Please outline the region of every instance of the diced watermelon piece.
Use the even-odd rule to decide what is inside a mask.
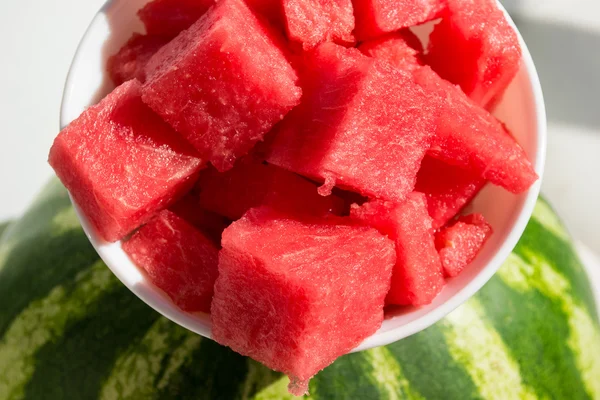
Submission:
[[[464,92],[477,103],[488,108],[497,102],[520,68],[521,50],[517,34],[507,20],[504,13],[498,7],[496,0],[447,0],[448,8],[440,23],[436,25],[429,42],[429,50],[425,60],[441,77],[461,86]]]
[[[386,33],[421,24],[439,17],[445,9],[446,0],[353,0],[356,23],[355,35],[360,40],[364,40],[376,37]]]
[[[385,61],[402,70],[413,70],[418,68],[422,65],[421,58],[421,54],[423,50],[421,42],[410,30],[406,29],[401,31],[392,33],[364,42],[358,47],[360,51],[369,56]]]
[[[241,0],[221,0],[188,30],[184,32],[164,47],[151,59],[146,68],[147,82],[144,87],[143,100],[188,140],[207,159],[221,172],[230,169],[237,158],[245,154],[279,121],[300,101],[301,90],[296,84],[297,76],[282,52],[270,38],[270,34]]]
[[[224,232],[219,262],[219,272],[211,312],[214,339],[240,353],[249,356],[273,369],[290,375],[294,384],[291,388],[297,396],[303,394],[309,379],[339,356],[348,352],[377,330],[382,323],[384,300],[389,287],[391,273],[395,260],[394,244],[374,229],[366,227],[336,224],[344,219],[323,220],[311,218],[291,219],[270,209],[251,209],[241,220],[234,223]]]
[[[200,204],[200,197],[194,192],[188,194],[169,208],[172,212],[204,233],[220,246],[222,233],[231,221],[224,217],[216,213],[203,209]]]
[[[308,69],[304,101],[277,127],[267,159],[271,163],[326,183],[320,192],[327,195],[335,184],[366,195],[397,201],[402,201],[414,187],[417,172],[428,147],[435,128],[435,109],[431,107],[428,97],[407,72],[398,70],[386,63],[367,57],[355,49],[348,49],[332,43],[326,43],[319,46],[307,60]]]
[[[145,74],[144,69],[147,63],[156,52],[169,41],[163,37],[159,36],[142,35],[138,33],[134,33],[130,39],[116,54],[109,58],[107,65],[107,70],[113,83],[118,86],[125,82],[136,78],[141,82],[145,82]]]
[[[471,170],[482,178],[515,193],[524,192],[539,178],[525,152],[502,124],[488,112],[474,103],[456,86],[442,79],[427,66],[414,72],[416,80],[428,93],[437,94],[438,101],[441,103],[436,138],[428,154],[447,163]]]
[[[436,247],[439,252],[445,275],[449,277],[454,277],[460,274],[465,267],[473,261],[485,243],[493,232],[492,228],[480,214],[474,214],[461,217],[451,225],[442,229],[436,234],[435,239]]]
[[[344,42],[354,42],[354,38],[352,34],[354,27],[354,18],[352,4],[352,0],[282,0],[283,10],[285,18],[288,36],[292,39],[303,43],[305,49],[310,49],[323,42],[339,41]]]
[[[284,24],[283,17],[283,13],[281,0],[245,0],[246,4],[248,5],[251,10],[265,18],[270,23],[275,27],[283,29]]]
[[[433,220],[433,228],[438,229],[444,225],[461,211],[476,196],[486,183],[479,175],[459,167],[454,166],[426,155],[417,176],[417,181],[415,190],[424,194],[427,196],[428,211]]]
[[[141,84],[134,79],[117,88],[96,106],[92,106],[58,135],[50,151],[49,162],[86,216],[105,240],[112,241],[120,239],[148,220],[157,212],[169,206],[192,187],[202,163],[191,147],[167,124],[141,101]]]
[[[142,9],[138,11],[138,15],[144,24],[146,28],[147,33],[151,35],[159,35],[171,39],[178,35],[182,31],[187,29],[199,19],[216,2],[213,0],[153,0],[145,5]]]
[[[210,307],[213,294],[213,287],[218,275],[218,260],[219,250],[212,240],[177,215],[170,211],[164,210],[135,233],[132,238],[123,244],[123,249],[137,266],[145,270],[149,277],[151,282],[166,293],[178,307],[187,312],[210,312]]]
[[[354,206],[351,211],[352,217],[368,225],[376,228],[382,233],[394,240],[396,244],[397,260],[393,273],[391,287],[386,299],[386,303],[392,305],[425,305],[431,303],[445,285],[440,259],[434,243],[434,232],[432,226],[432,220],[427,211],[427,204],[425,196],[420,193],[411,193],[405,202],[399,205],[378,200],[369,202],[361,206]]]
[[[313,215],[340,214],[344,207],[343,200],[333,195],[325,197],[319,195],[315,184],[291,172],[272,165],[267,165],[251,159],[244,159],[237,163],[233,169],[224,173],[220,173],[214,169],[210,168],[202,172],[197,185],[201,207],[224,216],[232,220],[236,220],[240,218],[251,208],[267,204],[278,209],[293,213],[301,212]]]

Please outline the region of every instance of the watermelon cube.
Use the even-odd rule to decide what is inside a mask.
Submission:
[[[445,275],[448,277],[454,277],[460,274],[465,267],[473,261],[493,232],[492,228],[480,214],[473,214],[466,216],[462,216],[450,225],[442,229],[436,234],[435,239],[436,247],[439,252]]]
[[[443,78],[461,87],[464,92],[478,104],[489,108],[497,102],[520,68],[521,50],[517,34],[507,20],[504,12],[499,9],[496,0],[447,0],[448,8],[430,36],[429,47],[426,62]]]
[[[168,209],[169,210],[205,234],[220,246],[222,233],[231,221],[220,215],[204,209],[200,204],[199,196],[195,192],[190,192],[176,203]]]
[[[351,350],[379,328],[383,320],[384,299],[389,288],[391,272],[395,261],[394,244],[374,229],[355,225],[341,225],[342,217],[330,220],[309,218],[293,219],[267,208],[251,209],[241,220],[233,223],[224,233],[219,261],[219,271],[211,312],[214,339],[240,353],[249,356],[273,369],[290,375],[294,384],[290,388],[296,396],[304,394],[309,379],[340,356]]]
[[[288,35],[291,39],[303,43],[305,49],[310,49],[323,42],[339,41],[344,42],[354,42],[354,38],[352,34],[354,27],[354,18],[352,4],[352,0],[332,0],[328,1],[318,0],[282,0],[283,9]]]
[[[355,36],[360,40],[364,40],[374,38],[384,34],[424,23],[432,20],[438,18],[445,8],[446,0],[353,0],[356,20]]]
[[[213,294],[213,287],[218,275],[218,260],[219,250],[212,240],[177,215],[165,209],[135,233],[132,238],[123,244],[123,249],[137,266],[146,272],[151,282],[166,293],[181,310],[188,312],[202,312],[209,313]]]
[[[417,180],[415,191],[425,194],[427,198],[428,211],[433,220],[433,228],[437,229],[445,225],[448,221],[456,216],[466,205],[470,203],[487,182],[471,171],[445,163],[445,162],[426,156],[417,175]]]
[[[325,183],[321,190],[321,194],[328,194],[335,185],[366,195],[400,202],[413,190],[420,163],[430,145],[430,139],[435,130],[435,110],[422,88],[416,84],[408,73],[396,69],[388,64],[366,56],[355,49],[348,49],[332,43],[324,43],[308,56],[305,88],[306,94],[301,105],[292,111],[286,119],[276,127],[267,160],[271,163]]]
[[[138,11],[138,15],[145,26],[147,33],[151,35],[158,35],[171,39],[175,37],[182,31],[187,29],[199,19],[215,2],[215,0],[153,0]]]
[[[233,220],[239,219],[251,208],[267,204],[279,210],[284,210],[295,213],[300,212],[315,215],[324,215],[329,213],[340,214],[344,207],[343,200],[333,195],[325,197],[319,195],[315,184],[291,172],[272,165],[267,165],[249,158],[247,158],[237,163],[233,169],[224,173],[220,173],[211,167],[201,173],[197,186],[199,193],[199,205],[205,209],[212,211]]]
[[[283,12],[281,0],[245,0],[245,2],[251,10],[259,15],[265,19],[274,27],[283,29],[284,24],[283,17]]]
[[[137,79],[141,82],[145,82],[145,74],[144,69],[147,63],[154,54],[169,41],[163,37],[159,36],[143,35],[134,33],[127,43],[114,55],[108,59],[107,70],[111,79],[116,86],[118,86],[132,79]]]
[[[270,34],[241,0],[221,0],[190,28],[161,49],[150,61],[146,67],[147,81],[143,90],[143,100],[194,145],[204,159],[208,159],[220,172],[232,168],[236,158],[245,155],[279,121],[300,101],[301,90],[296,84],[297,76],[282,52],[271,39]]]
[[[169,206],[191,188],[203,163],[192,148],[167,124],[141,101],[141,84],[134,79],[120,86],[97,105],[89,108],[57,136],[50,151],[49,162],[91,223],[106,241],[117,241],[147,221],[157,212]]]
[[[445,285],[440,258],[435,246],[432,220],[427,211],[427,202],[425,196],[419,193],[411,193],[405,202],[399,205],[388,202],[377,200],[366,203],[361,206],[354,206],[351,211],[351,216],[361,222],[375,228],[396,242],[397,259],[392,276],[391,288],[385,302],[390,305],[412,305],[419,306],[431,303]]]
[[[428,154],[449,164],[471,170],[481,178],[503,187],[514,193],[524,192],[539,178],[525,152],[507,130],[505,126],[484,109],[473,102],[456,86],[442,79],[428,67],[423,67],[414,72],[416,81],[429,93],[437,94],[440,110],[436,136]]]
[[[407,70],[413,70],[419,68],[421,64],[421,54],[423,51],[422,44],[416,35],[409,30],[404,30],[388,34],[381,37],[363,42],[358,48],[362,52],[366,55],[385,61],[400,69]]]

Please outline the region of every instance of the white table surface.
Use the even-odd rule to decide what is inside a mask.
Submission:
[[[593,0],[504,0],[515,19],[532,53],[540,74],[546,98],[549,121],[549,141],[547,171],[542,190],[558,210],[575,236],[600,255],[600,177],[600,109],[598,97],[600,90],[600,2]],[[90,19],[104,0],[19,0],[3,3],[0,9],[0,47],[2,51],[0,62],[0,187],[0,220],[19,215],[52,173],[46,162],[48,149],[58,129],[58,115],[63,85],[73,53]]]

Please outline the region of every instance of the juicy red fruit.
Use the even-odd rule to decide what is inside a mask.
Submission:
[[[145,26],[147,33],[151,35],[157,35],[165,37],[169,39],[173,38],[196,22],[215,2],[214,0],[153,0],[144,6],[138,13],[139,18],[141,19]]]
[[[210,312],[210,307],[213,294],[213,287],[218,275],[218,249],[212,240],[174,213],[165,210],[135,233],[132,238],[123,244],[123,250],[130,256],[134,263],[146,271],[152,283],[165,292],[179,308],[187,312]]]
[[[466,205],[470,203],[473,199],[485,185],[486,181],[480,178],[479,175],[459,167],[453,166],[426,155],[418,174],[415,190],[426,195],[429,215],[431,216],[434,229],[438,229],[444,225],[461,211]]]
[[[200,205],[200,200],[198,195],[192,191],[174,204],[169,210],[205,234],[210,238],[220,247],[222,232],[232,221],[220,215],[205,209]]]
[[[454,277],[460,274],[466,266],[473,261],[493,232],[492,227],[487,223],[482,215],[478,214],[469,215],[461,217],[448,226],[443,228],[436,234],[435,239],[436,247],[439,252],[445,275],[449,277]]]
[[[323,42],[354,42],[354,38],[352,34],[354,27],[354,18],[352,4],[352,0],[282,0],[283,9],[288,35],[291,39],[303,43],[305,49],[310,49]]]
[[[204,208],[234,220],[241,218],[249,209],[264,205],[269,205],[283,211],[294,213],[304,213],[318,216],[329,214],[340,214],[344,207],[343,200],[334,195],[324,197],[318,194],[315,184],[291,172],[272,165],[267,165],[253,159],[247,158],[238,162],[233,169],[224,173],[220,173],[214,169],[210,168],[201,173],[197,186],[199,193],[199,204]]]
[[[520,67],[521,51],[517,34],[507,20],[503,11],[499,9],[496,0],[447,0],[448,8],[445,12],[442,20],[435,28],[430,37],[429,48],[426,61],[441,77],[459,85],[466,94],[478,104],[488,108],[494,105],[501,97],[506,88],[516,75]]]
[[[132,80],[120,86],[97,105],[89,108],[58,135],[50,151],[49,162],[63,183],[102,238],[108,241],[117,241],[151,218],[156,212],[169,206],[191,188],[203,163],[190,146],[141,101],[141,88],[139,82]]]
[[[351,216],[362,223],[375,228],[395,241],[397,258],[392,276],[391,287],[386,299],[386,304],[397,305],[425,305],[431,303],[441,290],[445,284],[442,273],[442,266],[434,242],[434,232],[432,226],[432,220],[427,211],[427,205],[425,195],[418,193],[411,193],[405,202],[398,205],[388,202],[374,200],[361,206],[354,206],[351,212]]]
[[[288,374],[296,384],[294,394],[301,395],[306,389],[307,381],[320,370],[355,347],[379,328],[383,320],[383,302],[389,288],[390,276],[395,257],[393,243],[375,230],[367,227],[344,225],[342,219],[326,220],[307,217],[292,219],[267,208],[250,210],[242,219],[234,223],[224,232],[219,264],[219,271],[211,312],[215,340],[274,369]]]
[[[134,33],[128,42],[114,55],[108,60],[107,69],[113,83],[118,86],[127,81],[134,79],[138,79],[142,84],[145,80],[145,73],[144,69],[147,63],[154,54],[169,41],[163,37],[144,35]]]
[[[444,9],[446,0],[353,0],[356,20],[356,28],[355,33],[358,39],[363,40],[380,36],[384,34],[424,23],[438,17]]]
[[[421,54],[423,51],[421,43],[417,37],[408,29],[378,37],[379,38],[363,42],[358,48],[362,52],[367,55],[387,62],[399,69],[408,71],[416,69],[421,66]]]
[[[539,178],[525,152],[507,130],[505,126],[484,109],[473,102],[456,86],[442,79],[427,66],[414,71],[416,81],[439,103],[439,116],[435,138],[428,154],[449,164],[461,167],[471,171],[480,177],[515,193],[523,193]]]
[[[414,187],[417,172],[435,130],[435,110],[424,91],[416,84],[408,73],[396,69],[386,63],[367,57],[356,50],[329,43],[321,44],[308,58],[304,97],[301,105],[292,111],[284,121],[276,127],[267,160],[271,163],[325,183],[320,193],[328,194],[334,185],[366,195],[400,202]]]
[[[258,20],[241,0],[221,0],[190,28],[161,49],[149,62],[146,69],[147,81],[144,87],[143,100],[179,132],[207,159],[221,172],[231,168],[237,158],[246,154],[279,121],[300,101],[301,89],[296,86],[297,76],[282,52],[271,39],[271,34]]]

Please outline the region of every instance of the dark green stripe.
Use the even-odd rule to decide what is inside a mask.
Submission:
[[[71,206],[66,191],[57,181],[53,180],[44,190],[30,209],[19,221],[12,225],[0,245],[0,251],[8,251],[0,262],[0,302],[2,309],[0,316],[0,338],[4,333],[11,322],[32,300],[44,297],[56,286],[74,278],[77,273],[95,263],[99,259],[82,230],[73,228],[69,231],[52,234],[57,228],[53,226],[53,218],[60,212],[68,210]],[[75,227],[77,222],[71,220]]]
[[[344,356],[339,359],[333,364],[323,370],[311,381],[310,388],[310,395],[316,399],[380,399],[381,395],[378,389],[372,382],[370,377],[373,372],[370,362],[363,353],[357,353]]]
[[[98,256],[81,229],[74,229],[54,237],[49,233],[37,235],[21,241],[7,254],[3,264],[0,264],[0,302],[2,309],[0,316],[0,337],[4,334],[13,319],[34,300],[45,297],[54,287],[74,279],[77,274],[98,260]]]
[[[477,388],[471,378],[461,365],[456,363],[449,352],[440,325],[438,324],[410,337],[390,345],[386,347],[398,361],[405,376],[408,380],[412,388],[422,396],[429,399],[464,400],[481,398]]]
[[[520,257],[527,263],[535,263],[530,259],[529,254],[539,255],[544,258],[553,269],[567,279],[571,287],[571,295],[579,303],[585,306],[586,310],[596,323],[598,323],[598,313],[596,307],[594,294],[589,282],[589,278],[576,253],[571,243],[566,242],[544,227],[534,219],[531,219],[523,236],[513,252]]]
[[[538,291],[533,289],[525,293],[520,293],[509,287],[496,276],[478,293],[478,298],[485,310],[486,318],[501,336],[512,356],[519,364],[522,382],[536,392],[539,398],[588,399],[574,356],[567,345],[569,336],[569,323],[560,305]]]
[[[155,399],[208,400],[227,400],[239,398],[242,384],[246,378],[248,370],[248,365],[244,357],[210,340],[203,340],[198,348],[171,379],[166,388],[156,395]]]
[[[25,389],[25,398],[34,400],[55,399],[96,399],[103,383],[110,373],[118,356],[132,344],[140,340],[146,332],[157,319],[159,315],[139,300],[125,286],[117,285],[114,290],[108,292],[96,302],[84,319],[71,323],[58,341],[47,344],[36,355],[34,374]]]

